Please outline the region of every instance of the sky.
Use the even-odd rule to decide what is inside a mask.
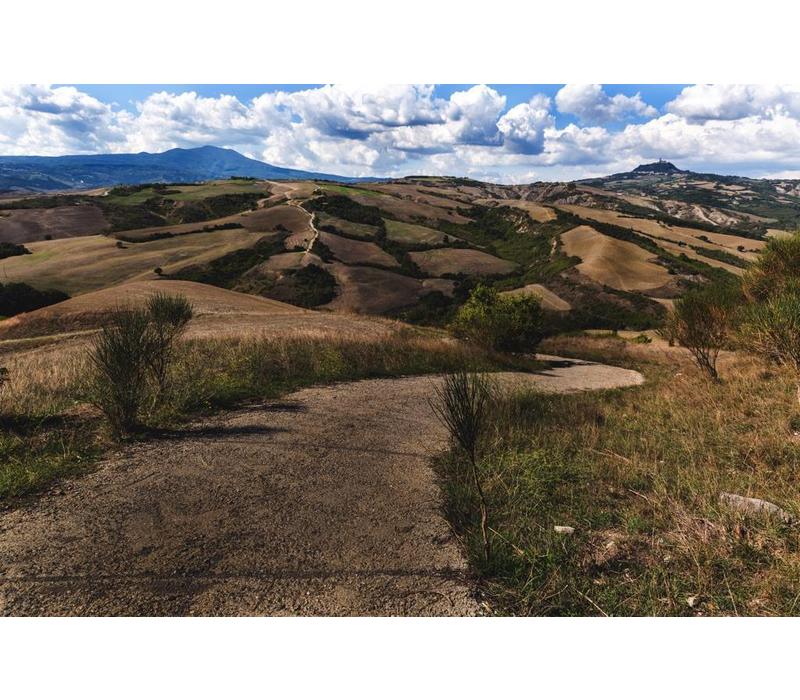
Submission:
[[[626,171],[661,157],[689,170],[761,177],[800,177],[800,85],[684,85],[333,85],[0,85],[0,155],[48,155],[149,152],[209,145],[232,148],[247,156],[279,166],[350,176],[396,177],[413,174],[465,176],[503,183],[568,180]]]

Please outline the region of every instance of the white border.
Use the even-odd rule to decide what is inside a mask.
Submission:
[[[131,83],[489,82],[522,83],[604,82],[609,83],[796,82],[798,5],[774,0],[743,3],[684,0],[653,4],[635,0],[478,3],[428,0],[372,1],[195,3],[140,0],[134,3],[40,1],[35,3],[7,2],[0,16],[0,82]],[[781,696],[796,689],[797,623],[793,620],[191,620],[14,620],[0,622],[0,679],[3,697],[91,698],[396,697],[549,697],[652,698]]]
[[[596,82],[614,83],[797,82],[798,5],[787,0],[672,0],[667,3],[649,3],[638,0],[571,0],[549,3],[515,0],[491,3],[466,0],[403,0],[395,3],[370,0],[307,0],[270,2],[243,0],[233,3],[148,0],[120,4],[99,0],[6,2],[0,17],[0,82],[105,83],[298,83],[340,82],[537,83]]]

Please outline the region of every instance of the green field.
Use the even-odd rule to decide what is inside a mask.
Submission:
[[[212,181],[195,185],[168,186],[164,189],[150,186],[129,194],[109,194],[106,199],[109,203],[129,206],[141,204],[153,197],[163,197],[177,201],[196,201],[211,197],[225,194],[258,193],[264,193],[265,198],[269,194],[268,187],[263,181],[256,181],[240,179]]]
[[[416,244],[436,244],[444,241],[444,233],[424,226],[406,223],[388,219],[384,219],[387,237],[391,240],[399,243]]]
[[[336,194],[346,195],[361,195],[379,198],[386,195],[371,190],[355,187],[346,186],[327,183],[320,184],[320,189]]]

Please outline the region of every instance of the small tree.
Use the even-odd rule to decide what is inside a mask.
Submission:
[[[738,295],[734,288],[723,285],[712,285],[690,291],[674,303],[674,308],[668,318],[665,330],[666,336],[673,338],[691,353],[699,367],[707,373],[712,380],[719,381],[719,376],[716,366],[719,353],[729,342],[730,332]]]
[[[472,291],[468,300],[459,308],[451,325],[451,330],[456,336],[470,340],[485,347],[500,351],[517,352],[534,352],[544,336],[543,314],[538,299],[532,295],[502,295],[492,288],[479,283]]]
[[[447,429],[452,442],[461,448],[467,457],[474,485],[480,504],[481,530],[485,560],[488,562],[490,554],[490,544],[488,534],[488,507],[477,464],[479,442],[485,430],[492,396],[491,387],[485,375],[462,370],[445,375],[443,385],[436,388],[436,398],[431,403],[433,410]]]

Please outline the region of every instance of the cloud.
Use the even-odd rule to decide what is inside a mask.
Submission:
[[[591,176],[630,169],[638,163],[660,157],[675,160],[681,167],[758,174],[800,169],[800,89],[789,86],[692,86],[681,90],[660,115],[638,95],[608,95],[599,85],[565,86],[554,96],[559,112],[574,114],[576,123],[556,124],[553,102],[543,94],[509,107],[503,91],[480,84],[439,98],[431,85],[392,85],[376,87],[329,85],[292,92],[273,90],[246,101],[228,93],[206,98],[194,91],[154,93],[127,109],[105,103],[73,87],[25,86],[0,87],[0,154],[43,154],[156,151],[209,144],[227,147],[276,165],[348,175],[397,176],[412,174],[463,174],[482,179],[509,182]]]
[[[125,140],[124,127],[128,115],[123,114],[115,115],[110,106],[72,87],[61,87],[53,89],[45,86],[26,86],[0,87],[0,153],[17,153],[59,154],[66,152],[78,152],[83,153],[109,150],[109,145]]]
[[[550,112],[551,102],[549,98],[543,95],[535,95],[529,102],[517,105],[513,107],[498,120],[497,127],[503,135],[506,148],[513,152],[528,154],[540,154],[544,148],[545,130],[554,127],[555,121]]]
[[[767,116],[784,113],[800,118],[800,86],[762,85],[712,85],[703,84],[685,87],[678,96],[666,105],[668,111],[692,121],[719,120],[734,120],[756,115]]]
[[[612,97],[605,93],[601,85],[594,84],[568,84],[559,90],[555,98],[556,106],[561,113],[577,116],[582,123],[603,124],[620,121],[629,116],[644,117],[655,117],[658,113],[656,109],[643,101],[639,92],[630,97],[620,93]]]

